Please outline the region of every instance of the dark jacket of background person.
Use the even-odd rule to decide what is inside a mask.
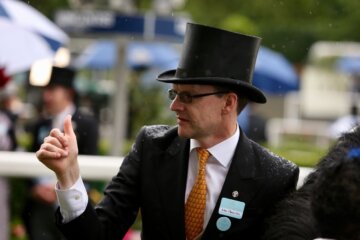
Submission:
[[[316,220],[314,217],[311,206],[311,200],[313,193],[315,184],[317,184],[318,179],[321,178],[324,172],[346,156],[349,149],[357,147],[360,147],[360,126],[351,131],[343,134],[338,140],[334,146],[332,146],[328,153],[323,157],[315,168],[315,171],[309,175],[302,187],[297,191],[290,194],[290,196],[283,200],[277,205],[275,214],[268,219],[266,233],[263,239],[270,240],[286,240],[290,239],[299,240],[303,240],[314,239],[321,236],[320,231],[316,224]],[[339,221],[339,219],[331,219],[335,221]]]
[[[143,239],[185,239],[184,230],[184,204],[189,141],[179,137],[177,133],[177,128],[170,128],[166,126],[155,126],[142,129],[130,154],[125,158],[118,174],[112,180],[105,191],[105,198],[94,210],[89,204],[84,213],[78,218],[65,225],[61,225],[61,214],[57,213],[57,221],[61,229],[69,239],[121,239],[134,221],[140,207],[144,229],[142,233]],[[286,160],[267,152],[257,144],[250,140],[242,133],[223,187],[212,215],[201,239],[235,239],[237,235],[244,239],[259,239],[263,229],[263,219],[265,215],[272,211],[276,202],[295,187],[298,175],[298,168]],[[220,217],[218,213],[220,200],[225,197],[246,203],[243,219],[232,219],[230,231],[222,232],[216,226],[216,220]],[[235,190],[239,192],[238,196],[232,194]]]

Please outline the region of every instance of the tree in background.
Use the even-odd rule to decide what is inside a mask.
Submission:
[[[356,0],[347,0],[315,1],[311,0],[295,1],[270,0],[266,1],[261,0],[245,1],[232,0],[224,1],[206,0],[208,1],[187,1],[183,10],[189,12],[195,22],[226,28],[230,30],[240,30],[245,33],[256,34],[263,38],[262,44],[282,53],[293,62],[300,63],[306,59],[307,53],[311,44],[318,40],[349,41],[360,41],[360,32],[356,29],[360,20],[360,2]],[[241,28],[235,27],[235,21],[238,27],[242,24]],[[254,33],[254,28],[257,29]]]
[[[127,138],[132,142],[136,135],[144,124],[148,125],[159,124],[175,124],[175,115],[168,110],[169,104],[166,97],[166,91],[163,86],[154,79],[152,83],[144,83],[143,78],[144,71],[133,71],[128,85],[129,87],[129,104],[128,109],[129,113],[128,130]]]
[[[196,1],[184,0],[183,4],[174,4],[174,11],[167,13],[170,15],[177,12],[189,14],[195,22],[223,28],[235,31],[239,31],[250,34],[256,34],[263,38],[262,44],[282,53],[289,59],[295,63],[302,63],[306,58],[308,50],[312,43],[319,40],[348,41],[360,41],[360,33],[358,30],[358,24],[360,21],[360,1],[356,0],[331,0],[327,1],[315,0],[290,1],[278,0],[269,0],[265,1],[261,0],[244,1],[234,0],[221,1],[213,0],[200,0]],[[94,8],[109,9],[109,1],[101,0],[55,0],[49,1],[31,0],[26,2],[45,14],[52,19],[57,9],[74,7],[74,2],[79,2],[77,8],[88,7],[85,3],[92,2]],[[131,2],[134,8],[140,12],[154,10],[155,3],[162,0],[137,0]],[[179,2],[174,0],[165,0],[161,2]]]

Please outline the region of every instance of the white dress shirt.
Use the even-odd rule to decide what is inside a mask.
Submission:
[[[59,189],[58,185],[56,184],[55,188],[59,205],[60,207],[60,212],[63,218],[63,223],[69,222],[82,214],[85,210],[88,203],[88,197],[86,189],[81,177],[77,181],[71,188],[67,189]]]
[[[52,128],[57,128],[61,130],[63,130],[63,127],[64,121],[67,115],[73,115],[75,112],[76,108],[74,104],[70,104],[72,105],[67,106],[63,111],[58,114],[55,115],[52,120]]]
[[[204,219],[204,226],[206,226],[210,218],[221,190],[238,142],[240,131],[238,126],[236,131],[231,137],[216,145],[208,149],[212,156],[208,159],[206,166],[206,179],[208,192],[207,193],[206,207]],[[81,215],[85,210],[88,203],[88,196],[83,182],[80,177],[75,184],[70,189],[62,190],[56,186],[55,188],[61,212],[63,219],[63,223],[66,223]],[[187,183],[186,186],[185,202],[188,197],[196,178],[198,170],[198,161],[195,148],[199,146],[198,142],[192,139],[190,140],[190,152]]]
[[[238,142],[240,131],[238,126],[236,132],[229,138],[208,149],[211,155],[207,162],[206,167],[206,176],[207,190],[206,207],[204,215],[204,226],[206,226],[209,221],[225,180],[227,174]],[[198,173],[199,163],[196,152],[195,148],[199,147],[199,144],[196,140],[192,139],[190,141],[190,148],[187,183],[186,186],[185,203],[195,182]]]

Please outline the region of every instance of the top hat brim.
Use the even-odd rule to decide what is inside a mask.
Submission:
[[[251,101],[259,103],[266,103],[267,100],[265,96],[262,91],[246,82],[242,81],[237,81],[233,79],[229,78],[217,77],[190,77],[186,78],[186,77],[179,78],[175,76],[176,70],[171,70],[161,73],[156,79],[161,82],[177,84],[191,84],[214,85],[231,87],[235,92],[239,92],[245,95]]]

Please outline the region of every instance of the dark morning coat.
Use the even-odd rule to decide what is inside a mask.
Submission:
[[[171,128],[167,126],[149,126],[141,130],[131,151],[125,158],[118,173],[109,184],[105,191],[105,196],[101,203],[94,209],[89,205],[83,214],[69,223],[61,225],[61,214],[57,211],[56,218],[58,226],[69,240],[74,239],[106,239],[110,240],[121,239],[134,221],[140,208],[142,219],[142,239],[148,240],[159,239],[179,240],[185,239],[184,222],[184,202],[187,173],[189,149],[189,141],[178,136],[176,127]],[[289,192],[295,189],[299,172],[298,167],[291,163],[271,153],[247,138],[241,131],[238,145],[222,190],[210,220],[204,232],[202,239],[259,239],[263,231],[263,221],[265,216],[272,211],[275,204]],[[231,223],[230,229],[226,231],[220,231],[215,224],[220,216],[218,212],[221,198],[227,198],[246,203],[242,220],[230,217]],[[231,194],[235,191],[239,191],[239,196]]]

